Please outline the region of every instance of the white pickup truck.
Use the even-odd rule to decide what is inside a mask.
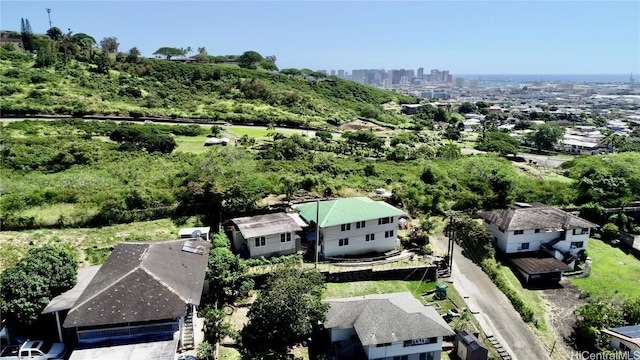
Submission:
[[[0,353],[0,360],[56,360],[63,359],[66,354],[67,350],[65,345],[61,343],[54,343],[38,340],[29,340],[20,345],[16,345],[6,346]]]

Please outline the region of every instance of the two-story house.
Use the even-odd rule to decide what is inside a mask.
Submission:
[[[425,306],[409,292],[401,293],[379,294],[347,298],[325,300],[329,305],[324,326],[328,330],[331,342],[330,356],[361,358],[387,360],[439,360],[441,357],[443,338],[455,335],[453,331],[435,309],[429,306]]]
[[[67,296],[64,302],[73,302],[62,326],[68,332],[74,333],[78,342],[69,360],[102,359],[174,359],[177,347],[188,348],[193,346],[194,325],[193,320],[203,292],[209,251],[211,246],[209,242],[196,239],[180,239],[176,240],[117,244],[108,258],[87,283],[77,284],[84,288],[61,296]],[[64,316],[65,306],[54,309],[57,319],[59,311]]]
[[[495,244],[498,249],[509,256],[526,277],[531,274],[554,273],[554,279],[559,280],[557,276],[561,276],[563,271],[574,269],[576,259],[586,251],[590,233],[590,229],[598,227],[597,225],[579,217],[558,209],[538,203],[516,203],[508,210],[484,212],[478,215],[484,220],[484,225],[493,235]],[[536,252],[543,252],[543,255],[528,256]],[[548,255],[559,262],[544,258]]]
[[[244,258],[254,258],[262,256],[267,257],[291,254],[296,252],[300,247],[300,238],[296,233],[302,230],[300,223],[304,224],[297,214],[277,213],[230,219],[233,224],[231,231],[231,237],[236,251]]]
[[[404,212],[383,201],[375,201],[367,197],[354,197],[295,205],[294,207],[305,221],[311,224],[319,223],[320,232],[320,252],[326,257],[349,255],[357,255],[376,252],[381,253],[395,249],[398,243],[397,231],[399,218]]]

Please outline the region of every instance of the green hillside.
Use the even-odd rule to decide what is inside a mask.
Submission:
[[[416,103],[417,99],[304,70],[287,69],[281,72],[246,68],[228,64],[200,63],[189,64],[157,59],[134,58],[120,54],[107,57],[96,53],[63,57],[59,54],[53,66],[36,66],[37,56],[3,48],[0,51],[0,65],[3,70],[0,76],[1,92],[0,109],[3,114],[25,114],[30,113],[49,114],[147,116],[174,118],[194,118],[243,123],[285,124],[329,128],[360,118],[367,118],[386,125],[402,126],[410,120],[395,110],[387,110],[385,104]]]

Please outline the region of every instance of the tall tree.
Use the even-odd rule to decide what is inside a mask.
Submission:
[[[207,51],[205,47],[200,47],[197,49],[198,53],[198,54],[194,56],[195,59],[200,62],[208,62],[208,56]]]
[[[28,19],[21,18],[21,35],[23,44],[23,48],[27,51],[31,52],[31,51],[35,50],[34,43],[34,36]]]
[[[272,273],[266,284],[251,307],[248,314],[249,322],[242,331],[242,343],[243,349],[252,359],[282,358],[292,346],[310,334],[318,323],[324,320],[328,305],[321,301],[321,294],[325,287],[323,275],[316,271],[305,271],[289,266]]]
[[[62,31],[57,27],[53,27],[48,30],[47,29],[46,35],[53,40],[56,41],[63,37],[64,35]]]
[[[51,66],[55,64],[58,58],[58,51],[55,42],[52,40],[47,38],[43,38],[38,40],[37,47],[37,54],[35,63],[36,67],[46,67]]]
[[[133,47],[128,51],[127,56],[126,58],[127,62],[133,63],[137,62],[140,55],[140,51],[136,48],[138,47]]]
[[[564,130],[560,126],[553,124],[546,124],[539,125],[535,131],[529,136],[529,140],[533,142],[538,149],[544,149],[549,150],[553,149],[558,142],[564,135]]]
[[[239,66],[245,68],[255,69],[257,67],[256,65],[260,63],[263,59],[263,58],[258,52],[252,51],[246,51],[238,58]]]
[[[152,54],[154,55],[158,55],[163,56],[168,60],[175,56],[184,56],[186,52],[185,51],[184,49],[181,49],[173,47],[161,47]]]
[[[222,231],[213,236],[212,241],[212,246],[209,256],[206,277],[210,284],[208,297],[209,296],[217,302],[218,308],[222,308],[226,304],[233,301],[241,292],[251,290],[254,282],[247,277],[247,266],[239,257],[231,252],[231,245],[228,238]]]
[[[26,255],[13,266],[4,271],[0,276],[0,310],[11,320],[28,327],[36,321],[45,307],[54,297],[71,288],[75,285],[78,265],[76,260],[77,256],[76,250],[70,246],[46,245],[40,248],[31,247]]]
[[[119,45],[120,45],[117,41],[117,37],[105,37],[100,42],[100,46],[103,52],[113,54],[117,53]]]

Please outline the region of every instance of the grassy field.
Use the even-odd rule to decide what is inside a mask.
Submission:
[[[267,129],[267,127],[235,126],[230,127],[225,127],[224,131],[234,135],[239,138],[245,135],[258,139],[267,139],[271,133],[277,132],[282,133],[288,136],[295,133],[300,134],[304,131],[300,130],[292,129],[282,129],[280,128],[272,130]]]
[[[594,298],[622,300],[627,297],[636,297],[640,296],[640,286],[637,285],[640,281],[640,260],[630,254],[626,254],[620,249],[612,246],[602,241],[594,239],[590,239],[588,245],[588,254],[592,261],[592,266],[590,275],[585,278],[573,279],[571,282],[581,290],[589,293],[593,299]]]
[[[360,281],[362,282],[338,283],[329,283],[323,295],[325,299],[345,297],[352,297],[373,294],[380,294],[410,291],[417,299],[422,300],[421,295],[427,291],[435,288],[435,282],[409,281]]]
[[[177,136],[173,139],[175,139],[177,146],[175,150],[177,152],[181,152],[198,154],[206,152],[209,148],[204,146],[204,145],[208,137],[204,136],[197,136],[193,137],[183,136]]]
[[[17,232],[11,231],[0,231],[0,271],[15,264],[27,251],[30,246],[41,246],[45,244],[70,244],[78,249],[80,266],[87,266],[103,263],[113,247],[119,242],[130,241],[142,241],[175,239],[179,237],[178,233],[179,229],[169,219],[123,224],[98,228],[25,230]]]

